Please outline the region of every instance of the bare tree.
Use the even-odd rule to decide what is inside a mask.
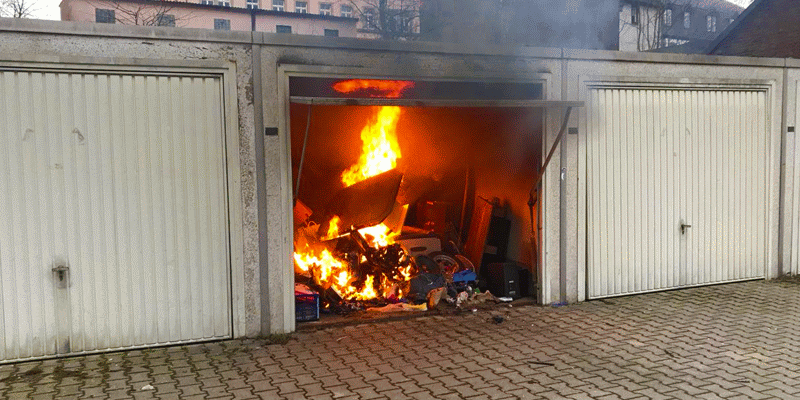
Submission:
[[[338,0],[341,5],[352,7],[353,16],[360,20],[360,31],[365,33],[372,34],[378,38],[393,40],[413,40],[419,37],[420,8],[423,0]]]
[[[31,18],[36,10],[34,0],[0,0],[0,17],[17,18]]]
[[[100,21],[98,18],[98,22],[111,22],[124,25],[157,26],[182,26],[193,17],[191,13],[175,7],[176,2],[170,1],[155,0],[147,1],[123,1],[101,0],[92,2],[96,9],[105,11],[107,14],[103,16],[106,21]],[[109,10],[114,12],[109,13]]]
[[[675,0],[641,0],[632,2],[631,7],[632,16],[630,20],[623,21],[620,25],[620,33],[626,29],[635,29],[637,37],[637,51],[646,51],[661,48],[666,46],[665,39],[666,34],[673,24],[678,23],[678,17],[682,18],[683,12],[688,5],[679,3]]]

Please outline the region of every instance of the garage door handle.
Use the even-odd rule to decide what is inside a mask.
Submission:
[[[685,224],[681,224],[680,230],[681,228],[681,234],[685,234],[686,230],[686,228],[690,228],[691,226],[692,225]]]

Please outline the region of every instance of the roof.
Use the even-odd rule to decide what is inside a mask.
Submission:
[[[713,9],[730,13],[738,13],[743,12],[744,8],[725,0],[674,0],[674,4],[678,6],[690,5],[693,7],[703,9]],[[663,4],[663,0],[621,0],[629,3],[650,4],[656,6],[660,6]]]
[[[703,9],[715,9],[735,13],[741,13],[744,9],[744,8],[730,2],[723,0],[688,0],[688,3],[695,7]]]
[[[717,36],[715,40],[713,40],[704,53],[708,54],[712,54],[718,47],[722,41],[726,39],[734,30],[736,30],[743,20],[747,18],[753,11],[761,6],[764,0],[754,0],[744,11],[740,13],[733,23],[729,24],[727,28]]]

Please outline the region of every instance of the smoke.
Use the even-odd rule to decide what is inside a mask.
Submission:
[[[618,50],[618,36],[619,0],[429,0],[434,4],[425,9],[429,12],[437,14],[423,19],[422,33],[431,32],[426,36],[433,40],[474,44],[519,45],[531,46]]]

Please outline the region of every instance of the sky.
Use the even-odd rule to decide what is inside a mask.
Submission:
[[[59,5],[61,0],[35,0],[35,5],[36,11],[34,14],[34,18],[42,19],[59,20],[60,18],[60,12]],[[745,7],[750,4],[753,0],[726,0],[732,3]]]
[[[727,0],[728,2],[736,4],[742,7],[746,7],[754,0]]]

